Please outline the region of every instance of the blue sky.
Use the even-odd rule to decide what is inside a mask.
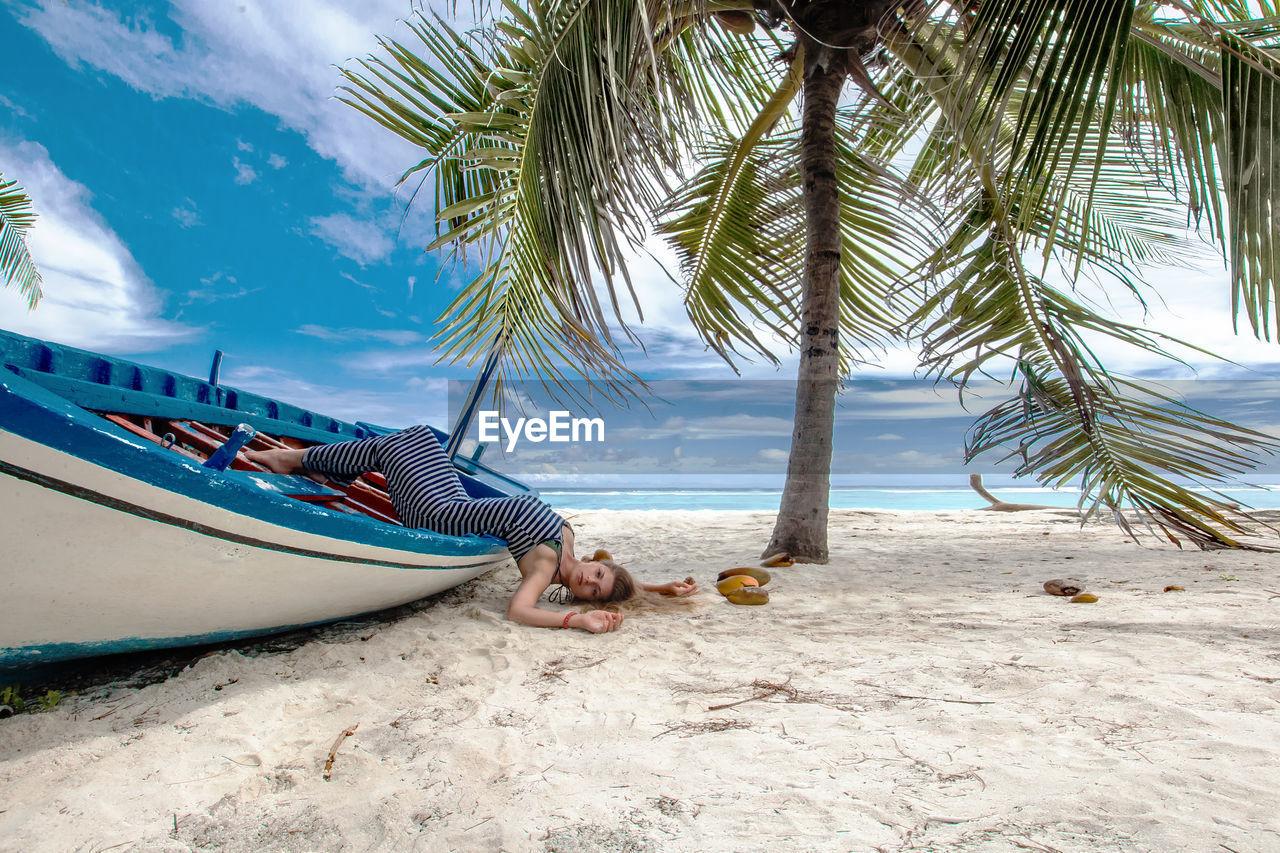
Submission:
[[[0,171],[25,185],[41,217],[29,242],[45,278],[45,301],[31,314],[14,291],[0,291],[0,327],[203,376],[215,347],[227,351],[222,381],[343,417],[397,426],[426,421],[447,426],[446,381],[470,376],[470,369],[437,365],[427,339],[464,272],[446,268],[420,248],[432,239],[429,202],[406,212],[394,181],[420,158],[412,148],[332,97],[339,80],[336,67],[375,49],[375,35],[400,33],[396,21],[411,11],[407,0],[296,3],[260,1],[97,4],[75,0],[0,0],[0,27],[10,72],[0,79]],[[1151,271],[1158,291],[1149,314],[1123,297],[1114,307],[1119,316],[1185,337],[1235,358],[1244,368],[1193,358],[1200,379],[1276,376],[1276,346],[1233,336],[1225,270],[1209,249],[1191,268]],[[953,470],[967,418],[951,392],[911,383],[912,405],[898,408],[901,424],[846,438],[836,453],[904,471]],[[647,356],[632,353],[631,366],[650,379],[732,379],[733,373],[699,344],[684,318],[679,289],[650,263],[637,263],[636,283],[645,307]],[[1190,378],[1189,372],[1104,345],[1104,357],[1113,368],[1161,378]],[[911,352],[900,348],[859,374],[874,379],[907,380],[915,366]],[[790,436],[758,423],[750,453],[784,454]],[[788,355],[782,367],[746,366],[745,379],[791,379],[795,360]],[[698,412],[683,410],[670,447],[697,440]],[[1265,428],[1280,420],[1265,406],[1244,412],[1244,421]]]

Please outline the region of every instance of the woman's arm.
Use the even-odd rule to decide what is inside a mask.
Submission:
[[[698,590],[698,586],[691,576],[682,581],[674,581],[663,584],[650,584],[638,581],[639,586],[644,590],[671,596],[689,596]]]

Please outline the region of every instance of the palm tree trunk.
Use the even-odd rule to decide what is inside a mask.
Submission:
[[[789,551],[800,562],[826,563],[828,559],[827,531],[835,401],[839,378],[839,273],[841,246],[835,140],[836,105],[847,75],[844,63],[836,58],[807,72],[804,83],[801,163],[807,230],[807,245],[803,285],[799,369],[791,450],[781,505],[767,553]]]

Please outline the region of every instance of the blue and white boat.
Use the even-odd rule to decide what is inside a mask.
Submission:
[[[458,585],[510,560],[503,541],[489,537],[455,537],[400,526],[377,474],[340,491],[302,477],[267,473],[234,452],[234,443],[253,431],[252,448],[311,445],[363,437],[387,430],[365,423],[349,423],[219,384],[216,364],[207,381],[0,330],[0,660],[0,670],[103,654],[224,641],[331,621],[407,603]],[[472,459],[454,459],[466,489],[476,497],[532,491]],[[217,456],[233,464],[220,471]]]

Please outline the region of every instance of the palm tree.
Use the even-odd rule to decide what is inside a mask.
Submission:
[[[1023,473],[1055,485],[1078,481],[1097,507],[1135,507],[1141,518],[1203,546],[1234,545],[1245,521],[1225,503],[1179,486],[1182,477],[1214,484],[1251,467],[1255,452],[1276,449],[1271,438],[1196,412],[1141,384],[1108,374],[1090,345],[1100,335],[1161,354],[1170,339],[1101,316],[1074,287],[1081,277],[1103,272],[1142,299],[1141,266],[1181,258],[1179,200],[1228,255],[1237,305],[1258,335],[1270,335],[1272,294],[1280,282],[1272,213],[1280,201],[1276,53],[1280,22],[1271,4],[1230,0],[865,0],[507,0],[474,31],[460,34],[438,17],[407,22],[414,46],[379,38],[383,52],[345,70],[340,98],[425,150],[401,183],[434,185],[438,246],[479,261],[482,269],[441,318],[444,359],[476,361],[496,340],[508,347],[507,373],[601,380],[612,389],[631,380],[609,326],[633,335],[618,314],[621,299],[635,300],[623,258],[654,227],[679,252],[689,317],[707,345],[726,359],[773,355],[780,344],[800,351],[796,420],[786,486],[770,549],[824,562],[833,414],[840,376],[886,341],[909,339],[920,346],[927,374],[963,385],[975,376],[1010,375],[1015,395],[980,418],[969,436],[969,455],[1011,446]],[[1058,266],[1071,285],[1057,288],[1047,278]]]
[[[16,285],[27,298],[30,307],[34,308],[41,296],[41,277],[30,256],[25,239],[26,234],[36,218],[29,198],[15,180],[5,181],[0,172],[0,279],[6,285]]]

